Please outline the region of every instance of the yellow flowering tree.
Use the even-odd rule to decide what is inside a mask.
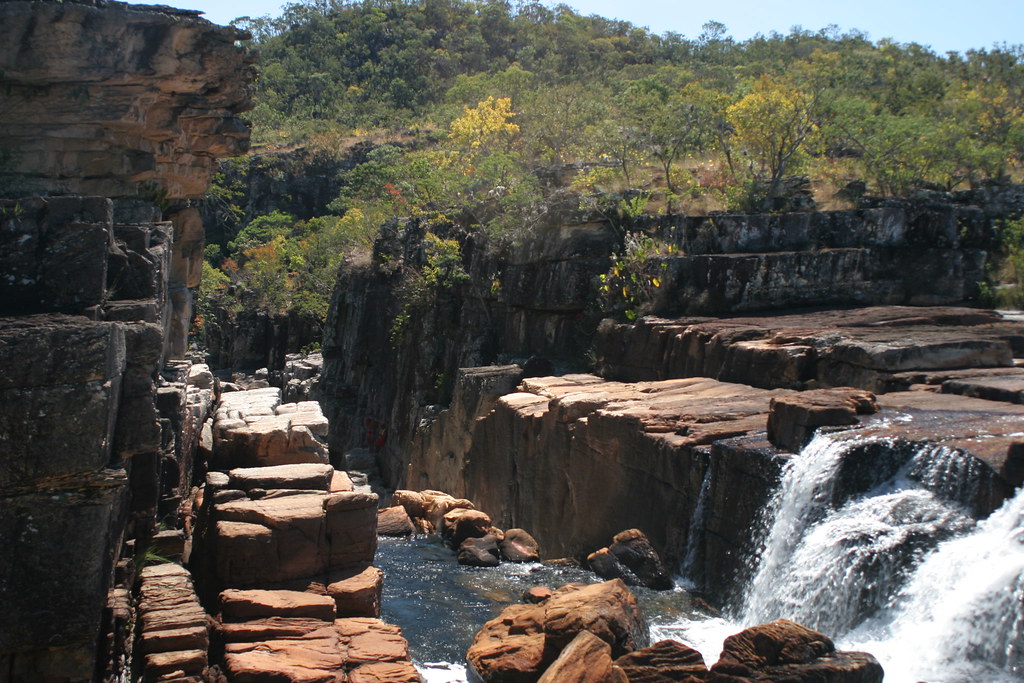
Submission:
[[[746,151],[759,166],[760,174],[768,176],[769,181],[767,203],[775,196],[781,178],[794,167],[805,147],[819,129],[820,122],[814,96],[784,83],[776,81],[765,75],[756,84],[754,91],[728,108],[727,117],[735,132],[735,138],[742,149]]]
[[[488,96],[486,100],[481,101],[476,108],[465,107],[463,115],[453,120],[450,127],[449,138],[456,148],[471,156],[505,146],[519,133],[520,127],[511,120],[517,115],[512,110],[511,98],[496,98]]]

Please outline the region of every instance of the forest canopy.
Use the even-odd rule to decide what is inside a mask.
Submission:
[[[265,283],[271,292],[312,289],[304,304],[321,316],[339,258],[318,256],[320,245],[343,251],[367,247],[381,221],[402,215],[454,217],[495,237],[515,239],[544,213],[544,204],[571,191],[582,203],[621,215],[658,211],[762,211],[853,206],[862,194],[899,198],[924,190],[939,191],[1019,178],[1024,160],[1024,48],[1018,45],[939,55],[922,45],[870,40],[860,31],[794,29],[735,42],[724,25],[710,21],[696,38],[650,31],[627,22],[580,14],[568,6],[500,0],[312,0],[288,5],[280,16],[236,19],[259,52],[256,106],[251,115],[258,155],[226,163],[206,205],[218,218],[209,260],[243,290]],[[262,156],[298,151],[337,159],[325,198],[296,207],[269,206],[250,187]],[[293,297],[262,297],[271,305],[292,305]],[[793,204],[794,186],[812,200]]]

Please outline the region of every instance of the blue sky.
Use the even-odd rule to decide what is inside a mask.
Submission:
[[[725,24],[730,35],[740,41],[759,33],[786,32],[795,25],[815,31],[833,23],[843,30],[858,29],[866,32],[874,42],[887,37],[902,42],[915,42],[929,46],[938,53],[991,47],[996,43],[1024,44],[1024,0],[928,0],[862,0],[855,2],[816,0],[728,0],[719,3],[703,2],[688,3],[668,0],[572,0],[566,3],[584,14],[597,14],[647,27],[657,34],[672,31],[693,39],[700,33],[702,24],[710,20]],[[207,20],[223,24],[240,15],[260,16],[280,14],[282,0],[160,0],[180,7],[205,11]]]

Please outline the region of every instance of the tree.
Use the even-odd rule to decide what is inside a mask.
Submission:
[[[517,115],[512,111],[510,98],[504,97],[496,99],[489,95],[486,100],[479,102],[476,108],[465,107],[462,116],[452,121],[448,137],[456,148],[471,156],[493,152],[501,148],[507,149],[510,142],[521,128],[511,120]]]
[[[810,94],[763,75],[758,81],[753,92],[728,108],[727,117],[734,130],[738,143],[759,166],[760,174],[767,174],[769,180],[765,206],[766,211],[777,194],[781,179],[795,165],[810,139],[818,132],[821,121],[815,98]]]

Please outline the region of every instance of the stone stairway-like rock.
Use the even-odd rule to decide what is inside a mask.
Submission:
[[[189,571],[178,564],[159,564],[146,567],[141,570],[139,613],[141,624],[139,643],[144,656],[144,680],[148,683],[199,683],[208,665],[209,631],[207,615],[198,601]]]
[[[377,494],[357,492],[346,474],[326,464],[326,448],[321,440],[327,424],[316,403],[280,404],[280,390],[270,388],[224,394],[214,417],[211,468],[200,496],[192,565],[199,571],[207,609],[216,614],[218,642],[223,643],[222,669],[231,682],[312,681],[413,683],[420,680],[398,628],[379,621],[383,576],[373,564],[377,540]]]

